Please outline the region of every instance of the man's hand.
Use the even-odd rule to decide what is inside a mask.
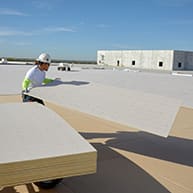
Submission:
[[[27,88],[24,90],[22,90],[22,94],[27,93],[29,93],[29,89]]]
[[[54,81],[61,81],[61,78],[55,78]]]

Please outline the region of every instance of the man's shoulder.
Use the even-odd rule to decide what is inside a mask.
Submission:
[[[33,66],[33,67],[29,69],[26,75],[28,76],[32,74],[36,73],[37,69],[38,70],[37,66]]]

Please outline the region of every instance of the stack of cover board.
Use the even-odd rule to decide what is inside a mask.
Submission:
[[[83,84],[75,82],[68,83],[62,82],[56,86],[55,86],[53,81],[53,86],[51,85],[46,86],[32,89],[29,94],[38,98],[69,108],[73,109],[96,116],[104,119],[113,121],[151,133],[162,136],[167,137],[174,121],[178,111],[181,104],[181,101],[174,98],[148,93],[127,89],[110,86],[94,83]],[[54,93],[60,93],[58,94],[52,94]]]
[[[0,115],[1,119],[0,124],[0,187],[4,187],[27,183],[58,178],[95,173],[96,171],[96,162],[97,154],[95,149],[67,123],[58,115],[44,106],[36,103],[14,103],[10,104],[0,104]]]

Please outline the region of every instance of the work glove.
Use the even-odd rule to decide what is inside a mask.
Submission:
[[[29,89],[27,88],[24,90],[22,90],[22,94],[29,93]]]

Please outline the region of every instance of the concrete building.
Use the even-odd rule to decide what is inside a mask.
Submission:
[[[139,69],[160,70],[172,71],[173,70],[193,70],[193,51],[188,51],[166,50],[124,50],[126,51],[120,50],[99,50],[97,53],[97,64],[100,65],[105,65],[116,66],[134,68]]]

